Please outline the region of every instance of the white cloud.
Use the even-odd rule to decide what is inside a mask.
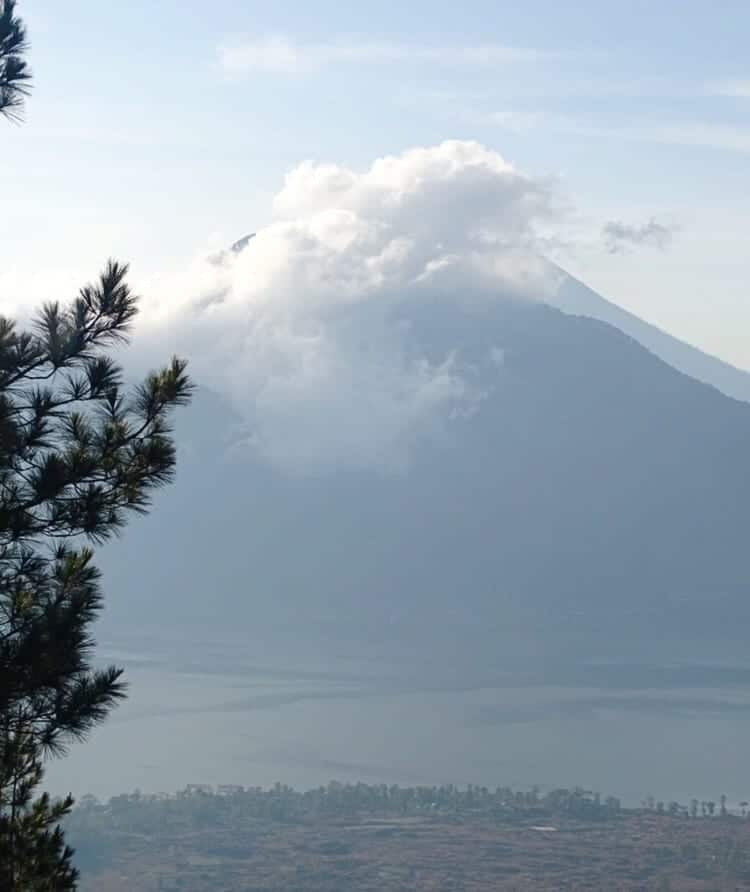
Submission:
[[[199,260],[180,276],[145,288],[153,298],[144,305],[139,341],[162,353],[167,346],[190,357],[196,378],[228,395],[248,424],[247,448],[287,470],[300,472],[345,466],[393,471],[407,467],[416,449],[476,409],[486,392],[475,365],[449,342],[439,350],[422,338],[419,319],[427,302],[463,303],[477,311],[503,294],[541,297],[549,283],[544,265],[536,258],[537,232],[555,223],[558,213],[553,184],[522,174],[495,153],[476,143],[452,141],[379,159],[363,172],[308,161],[289,173],[274,203],[274,217],[240,253],[227,252],[221,263]],[[497,353],[485,360],[498,375]]]
[[[466,46],[427,46],[396,43],[337,43],[299,44],[282,35],[230,44],[220,47],[220,59],[222,67],[227,73],[235,75],[253,72],[283,73],[289,74],[310,72],[327,66],[340,64],[381,65],[398,63],[427,64],[451,67],[489,67],[519,62],[536,62],[543,58],[550,58],[556,54],[529,48],[488,45]]]

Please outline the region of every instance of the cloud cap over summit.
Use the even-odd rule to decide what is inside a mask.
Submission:
[[[420,443],[476,409],[485,393],[470,359],[449,343],[439,356],[422,338],[417,320],[421,302],[436,299],[455,307],[484,307],[503,296],[540,298],[555,282],[535,249],[563,210],[553,181],[525,175],[495,152],[475,142],[450,141],[378,159],[362,173],[334,164],[303,163],[289,173],[273,204],[275,218],[238,252],[224,252],[220,262],[197,261],[187,273],[159,289],[159,300],[144,307],[144,326],[154,340],[166,337],[191,356],[197,376],[229,397],[247,422],[247,448],[278,465],[295,472],[345,466],[393,471],[407,467]]]

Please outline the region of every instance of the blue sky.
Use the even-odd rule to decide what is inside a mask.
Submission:
[[[167,0],[121,4],[20,0],[19,11],[29,23],[36,86],[23,127],[5,127],[0,138],[3,268],[0,299],[10,306],[66,288],[94,273],[110,253],[131,261],[136,281],[153,282],[156,274],[187,263],[193,255],[264,225],[287,171],[307,158],[365,169],[379,156],[454,138],[480,141],[535,178],[553,177],[568,211],[566,224],[556,235],[555,258],[609,298],[735,364],[750,367],[747,228],[750,187],[750,67],[747,54],[750,12],[748,3],[668,2],[431,2],[332,3]],[[601,232],[613,220],[638,234],[653,220],[674,234],[661,245],[631,241],[613,253]]]

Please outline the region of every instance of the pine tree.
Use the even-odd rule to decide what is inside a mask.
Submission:
[[[126,339],[138,305],[126,282],[127,267],[111,260],[97,283],[84,287],[71,305],[45,304],[29,330],[22,330],[12,321],[0,316],[0,891],[8,892],[63,892],[76,889],[77,874],[60,823],[74,805],[71,796],[58,801],[39,793],[45,758],[62,755],[71,742],[83,739],[126,694],[120,668],[94,669],[92,626],[103,605],[100,578],[90,545],[105,541],[123,527],[129,514],[147,511],[153,491],[173,478],[176,452],[168,419],[173,408],[188,403],[192,389],[184,362],[177,359],[130,391],[124,389],[122,371],[107,351]],[[27,44],[23,25],[15,15],[15,0],[0,0],[0,114],[18,118],[29,86],[29,74],[22,56]]]
[[[129,513],[146,511],[154,488],[171,481],[176,459],[168,419],[171,408],[187,403],[192,388],[182,361],[174,359],[168,367],[151,375],[129,395],[123,391],[121,370],[103,350],[124,337],[136,311],[136,301],[125,282],[126,268],[111,261],[97,285],[85,287],[70,308],[50,303],[41,312],[31,333],[19,331],[13,323],[0,317],[0,890],[74,889],[75,876],[60,831],[53,829],[72,804],[33,797],[41,779],[43,758],[64,753],[67,743],[84,738],[125,694],[119,668],[93,669],[91,626],[102,607],[100,580],[91,549],[78,544],[82,536],[95,543],[104,541],[123,526]],[[46,878],[35,886],[31,878],[37,874]]]
[[[16,120],[20,115],[24,100],[28,93],[31,76],[24,57],[27,47],[26,33],[22,22],[15,14],[16,0],[0,0],[0,114]]]

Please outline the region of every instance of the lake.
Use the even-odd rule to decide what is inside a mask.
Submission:
[[[102,655],[126,667],[130,698],[86,743],[74,746],[67,758],[50,766],[47,785],[55,792],[92,793],[100,797],[140,789],[145,792],[174,791],[189,783],[269,785],[277,781],[304,789],[333,779],[411,785],[444,783],[551,787],[576,785],[620,796],[626,804],[636,804],[650,794],[665,800],[716,799],[725,792],[734,803],[750,796],[745,743],[750,737],[750,670],[741,666],[693,665],[607,665],[472,671],[452,667],[449,653],[429,664],[404,657],[386,660],[311,652],[283,660],[253,645],[251,660],[242,645],[200,641],[103,641]]]

